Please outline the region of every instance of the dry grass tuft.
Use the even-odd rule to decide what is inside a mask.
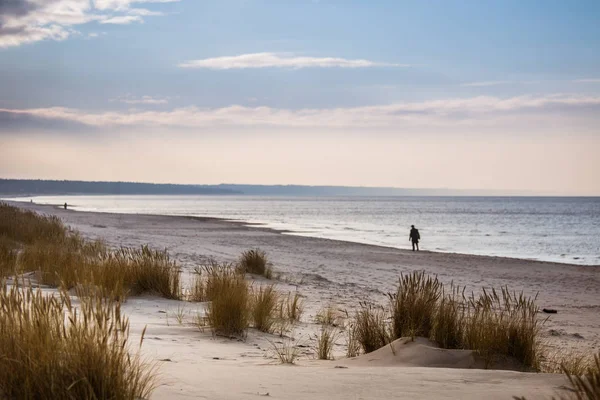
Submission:
[[[575,392],[572,398],[579,400],[596,400],[600,399],[600,351],[594,358],[594,363],[587,367],[583,374],[577,375],[572,374],[566,367],[562,370],[567,376]]]
[[[30,211],[26,211],[0,202],[0,236],[5,236],[19,243],[32,243],[41,239],[51,242],[60,241],[67,236],[67,230],[58,217],[50,217],[41,215]]]
[[[251,306],[251,314],[253,323],[253,327],[263,332],[272,333],[274,329],[277,318],[276,316],[277,312],[277,307],[279,299],[279,295],[275,290],[273,285],[268,285],[270,286],[261,287],[253,293],[253,296]]]
[[[210,281],[210,303],[207,310],[207,319],[215,335],[234,337],[245,337],[249,324],[249,314],[250,296],[249,287],[243,275],[230,272],[224,268],[211,277],[219,279]]]
[[[355,321],[351,328],[353,340],[359,343],[364,353],[369,353],[378,349],[388,344],[391,340],[388,326],[386,322],[385,313],[384,309],[375,307],[366,303],[360,303],[360,309],[356,312]]]
[[[541,323],[537,316],[539,310],[534,300],[523,295],[509,292],[505,287],[498,293],[494,288],[490,291],[484,290],[477,298],[473,295],[468,299],[464,330],[463,348],[476,350],[483,358],[488,367],[499,358],[509,356],[520,362],[525,369],[540,370],[540,358],[539,331]]]
[[[117,250],[109,250],[102,241],[86,241],[76,232],[68,232],[58,218],[44,216],[0,203],[0,237],[25,245],[18,258],[16,266],[18,270],[26,272],[37,271],[39,283],[68,290],[77,286],[86,287],[88,291],[94,291],[90,288],[96,286],[101,293],[109,293],[120,300],[130,294],[153,293],[169,299],[181,298],[180,271],[174,262],[170,260],[167,251],[155,251],[144,245],[140,249],[124,248]],[[4,252],[3,238],[0,242],[0,274],[5,268],[6,260],[12,261],[13,257],[10,252]]]
[[[460,301],[463,297],[459,288],[451,285],[450,294],[445,294],[443,290],[434,313],[432,328],[430,334],[430,338],[438,343],[439,346],[446,349],[458,349],[462,347],[464,334],[465,314],[464,308]]]
[[[285,315],[289,320],[294,321],[300,321],[302,315],[304,310],[304,302],[299,294],[296,290],[292,297],[291,291],[285,299]]]
[[[334,328],[328,325],[323,325],[319,333],[315,338],[316,343],[315,352],[318,359],[323,360],[328,360],[333,359],[332,353],[333,351],[333,347],[337,338],[339,335]]]
[[[49,242],[39,241],[25,247],[19,259],[19,265],[23,271],[37,271],[39,282],[48,286],[70,289],[78,285],[97,286],[111,292],[119,298],[146,293],[152,293],[168,299],[179,299],[181,294],[180,271],[175,262],[171,261],[166,251],[151,250],[147,245],[138,249],[126,248],[111,251],[101,242],[86,242],[77,236],[70,236],[58,242]]]
[[[283,364],[294,364],[296,360],[300,355],[300,348],[294,344],[294,340],[290,338],[284,338],[281,342],[277,343],[270,341],[269,342],[272,348],[272,350],[276,358]]]
[[[258,249],[254,249],[243,252],[240,258],[239,264],[239,268],[242,272],[247,273],[264,276],[268,279],[272,279],[273,273],[272,268],[270,267],[266,253],[262,250]]]
[[[211,262],[195,270],[194,286],[192,292],[197,301],[212,301],[224,287],[230,284],[231,280],[237,279],[239,278],[244,279],[243,274],[232,264],[228,264],[226,263],[220,264],[212,260]]]
[[[153,366],[143,363],[138,355],[130,355],[128,342],[129,322],[121,313],[119,303],[96,297],[82,296],[79,309],[72,304],[69,296],[64,290],[57,296],[46,296],[39,290],[2,286],[0,292],[0,397],[39,399],[55,398],[68,399],[127,399],[148,398],[154,387],[155,377]]]
[[[0,279],[4,277],[10,276],[15,274],[16,272],[18,249],[18,244],[6,236],[0,234]]]
[[[355,323],[352,323],[349,327],[346,338],[346,357],[350,358],[355,357],[359,355],[361,350],[361,344],[358,339],[358,334]]]
[[[315,321],[319,324],[324,325],[338,326],[343,324],[343,316],[341,312],[337,309],[335,305],[331,304],[323,308],[319,311],[315,317]]]
[[[421,336],[436,341],[441,348],[470,349],[476,351],[483,359],[487,367],[506,358],[514,359],[521,364],[524,370],[540,370],[542,357],[539,340],[539,330],[543,321],[538,318],[538,308],[535,303],[535,298],[526,297],[523,293],[512,293],[507,288],[484,290],[477,296],[465,297],[464,290],[451,284],[449,294],[436,277],[427,276],[422,272],[416,272],[400,278],[397,292],[387,295],[390,301],[391,327],[387,327],[385,310],[375,310],[363,304],[361,309],[357,313],[352,327],[354,335],[365,353],[369,352],[381,347],[391,340],[401,337]],[[389,331],[392,337],[386,337]]]
[[[571,385],[569,389],[572,393],[560,396],[557,400],[596,400],[600,399],[600,352],[593,357],[593,361],[588,364],[583,370],[573,373],[569,364],[563,364],[562,371],[567,377]],[[582,365],[581,357],[578,356],[575,363],[578,367]],[[525,397],[512,396],[514,400],[526,400]]]
[[[541,370],[546,373],[567,373],[571,375],[583,375],[588,369],[593,367],[595,363],[595,359],[594,356],[588,353],[574,352],[567,352],[563,350],[548,354],[545,354],[543,364]]]
[[[201,269],[196,268],[192,276],[192,281],[191,288],[188,294],[187,299],[193,302],[202,302],[206,301],[205,286],[205,282],[203,274]]]
[[[401,276],[396,293],[388,293],[392,315],[392,332],[394,339],[409,336],[420,336],[429,337],[433,326],[437,303],[441,295],[442,290],[442,286],[437,277],[425,276],[424,272],[417,272],[410,274]]]
[[[147,246],[143,246],[139,249],[123,248],[116,252],[116,261],[129,270],[126,276],[126,282],[129,289],[133,294],[152,293],[168,299],[180,299],[181,293],[180,271],[175,262],[171,260],[167,251],[152,250]],[[103,276],[104,280],[108,277]]]

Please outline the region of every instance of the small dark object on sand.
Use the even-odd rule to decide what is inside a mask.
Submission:
[[[547,309],[545,308],[541,310],[545,313],[554,314],[558,313],[557,312],[557,310],[553,309]]]

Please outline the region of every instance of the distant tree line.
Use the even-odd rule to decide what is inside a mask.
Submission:
[[[155,184],[151,183],[119,182],[99,182],[56,180],[31,180],[9,179],[0,179],[0,193],[14,195],[44,195],[67,194],[95,194],[118,195],[177,195],[210,194],[216,195],[237,194],[241,194],[241,192],[226,188],[204,185]]]

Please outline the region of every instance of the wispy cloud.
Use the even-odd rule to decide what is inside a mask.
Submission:
[[[312,57],[298,56],[288,53],[280,53],[264,52],[262,53],[253,53],[234,56],[230,56],[193,60],[179,64],[179,67],[186,68],[201,68],[221,70],[236,69],[261,68],[319,68],[333,68],[331,67],[346,68],[385,67],[405,67],[409,65],[378,62],[361,59],[349,59],[334,57]]]
[[[137,3],[169,3],[178,2],[181,0],[95,0],[95,8],[99,10],[111,10],[124,11],[129,10],[131,5]]]
[[[142,17],[135,15],[129,15],[125,16],[118,16],[109,18],[101,21],[100,23],[103,24],[118,24],[122,25],[129,24],[135,22],[143,22],[143,21]]]
[[[109,100],[112,102],[119,102],[132,105],[144,104],[149,105],[157,105],[168,104],[170,98],[166,97],[159,97],[147,96],[137,97],[128,95]]]
[[[575,83],[600,83],[600,78],[594,78],[590,79],[578,79],[572,81]]]
[[[499,81],[487,81],[475,82],[465,83],[461,84],[461,86],[470,87],[485,87],[503,85],[514,83],[513,81],[501,80]]]
[[[74,27],[96,21],[107,24],[127,24],[133,22],[143,22],[143,17],[163,15],[163,13],[137,8],[130,8],[131,3],[161,3],[178,1],[180,0],[98,0],[94,1],[88,0],[12,0],[6,1],[0,0],[0,48],[13,47],[44,40],[62,41],[79,32]]]
[[[533,112],[549,112],[554,115],[561,110],[572,110],[578,107],[600,107],[600,96],[566,95],[537,96],[523,96],[507,98],[485,97],[461,98],[372,106],[326,109],[303,109],[295,110],[264,107],[248,107],[236,105],[221,108],[209,109],[194,107],[177,108],[167,111],[152,111],[106,112],[94,113],[71,108],[55,107],[31,109],[0,109],[0,113],[5,113],[16,118],[20,116],[52,120],[59,120],[98,127],[133,126],[166,126],[188,128],[227,126],[319,127],[334,128],[369,127],[392,127],[396,129],[399,125],[414,126],[447,126],[448,124],[493,123],[496,117],[514,113]]]

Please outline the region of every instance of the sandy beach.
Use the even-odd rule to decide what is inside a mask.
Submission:
[[[182,268],[186,280],[193,268],[212,259],[222,262],[234,262],[242,251],[258,247],[266,251],[279,278],[276,282],[280,291],[298,291],[305,299],[306,309],[301,321],[288,335],[303,345],[304,353],[295,366],[280,365],[273,357],[272,344],[285,340],[277,336],[260,333],[251,329],[245,341],[213,338],[208,328],[201,332],[192,322],[194,317],[204,312],[204,304],[166,300],[149,296],[129,298],[123,308],[132,322],[132,334],[137,335],[147,326],[146,338],[142,350],[146,358],[159,364],[159,386],[152,397],[156,399],[198,398],[215,399],[242,399],[260,397],[287,399],[383,399],[396,398],[429,399],[433,398],[494,399],[509,399],[517,395],[532,398],[549,398],[566,385],[565,377],[559,375],[465,368],[456,358],[419,341],[407,344],[395,355],[388,349],[353,360],[344,360],[345,342],[343,336],[337,341],[333,361],[319,361],[312,358],[311,337],[320,327],[313,320],[319,309],[330,305],[342,311],[351,312],[364,300],[385,304],[387,292],[393,290],[401,273],[421,271],[438,276],[442,282],[456,284],[476,292],[484,287],[508,286],[510,290],[537,297],[539,307],[556,309],[558,314],[550,314],[542,329],[543,341],[550,351],[597,352],[600,347],[600,268],[504,258],[403,250],[330,240],[296,236],[268,229],[215,219],[79,212],[26,203],[10,203],[19,207],[58,217],[89,239],[103,239],[110,247],[147,245],[158,249],[166,248]],[[176,321],[177,310],[183,310],[185,317],[182,324]]]

